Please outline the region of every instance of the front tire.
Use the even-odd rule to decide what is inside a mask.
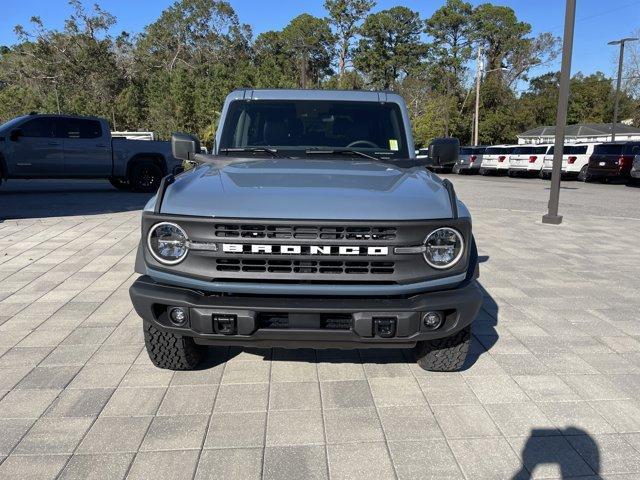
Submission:
[[[205,351],[205,347],[201,345],[197,345],[192,338],[179,335],[172,333],[159,330],[149,322],[143,322],[145,344],[149,357],[154,365],[159,368],[173,370],[192,370],[196,368],[204,355]]]
[[[158,188],[163,175],[161,168],[154,162],[149,160],[147,161],[142,161],[134,165],[131,170],[130,183],[133,189],[138,192],[149,193],[156,192]]]
[[[439,339],[418,342],[414,350],[418,365],[423,369],[429,371],[443,372],[456,371],[460,369],[464,364],[469,348],[471,336],[471,325],[451,336]]]

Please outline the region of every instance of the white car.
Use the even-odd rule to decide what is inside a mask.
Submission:
[[[581,181],[585,180],[587,173],[589,159],[598,143],[578,143],[574,144],[566,144],[563,149],[562,166],[562,175],[576,178]],[[542,178],[550,178],[552,170],[553,164],[554,147],[551,146],[544,158],[542,174]]]
[[[546,144],[540,144],[538,145],[522,145],[515,148],[509,158],[509,176],[514,176],[522,174],[531,175],[540,175],[542,170],[545,155],[552,145]]]
[[[486,148],[481,165],[480,173],[483,175],[487,175],[493,173],[499,174],[508,172],[509,166],[509,156],[518,145],[497,145],[495,146],[491,146]]]
[[[457,163],[453,168],[453,173],[463,174],[464,173],[477,173],[480,169],[482,161],[483,161],[484,153],[487,147],[481,146],[466,146],[464,147],[460,147],[459,156]]]

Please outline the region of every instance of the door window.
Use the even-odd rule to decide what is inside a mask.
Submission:
[[[53,123],[50,118],[44,117],[40,117],[28,121],[21,126],[22,134],[23,137],[49,138],[53,137]]]
[[[100,122],[95,120],[79,119],[73,119],[69,118],[63,120],[59,128],[59,135],[61,138],[74,139],[93,139],[102,137],[102,130]]]

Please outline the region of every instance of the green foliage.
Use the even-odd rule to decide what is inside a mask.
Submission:
[[[324,5],[329,14],[329,21],[336,31],[338,74],[341,78],[346,73],[347,63],[350,59],[352,52],[352,41],[359,32],[360,28],[359,24],[365,17],[368,11],[375,5],[375,1],[369,0],[325,0]]]
[[[361,38],[355,53],[354,65],[366,76],[369,85],[375,88],[388,89],[393,87],[400,79],[419,67],[421,61],[426,53],[426,44],[421,41],[420,34],[423,29],[423,23],[418,13],[405,7],[398,6],[369,15],[365,20],[361,29]]]
[[[198,134],[208,148],[212,146],[224,98],[231,90],[242,87],[265,88],[297,88],[390,89],[400,92],[407,102],[417,146],[424,145],[435,136],[458,136],[463,144],[470,140],[475,91],[470,70],[480,46],[486,66],[480,97],[480,138],[483,143],[515,142],[515,134],[538,125],[555,123],[558,74],[553,72],[528,80],[530,69],[556,59],[559,40],[546,32],[533,37],[530,25],[519,20],[512,8],[487,4],[473,6],[465,0],[448,0],[427,19],[403,5],[371,13],[375,0],[325,0],[326,19],[303,14],[293,19],[281,30],[264,32],[254,38],[250,27],[240,21],[228,0],[177,0],[138,35],[123,32],[115,38],[110,34],[117,20],[97,5],[87,10],[79,0],[70,0],[73,12],[61,30],[48,29],[38,17],[33,17],[28,27],[16,26],[18,44],[0,48],[0,122],[29,111],[58,112],[98,115],[108,118],[115,130],[152,130],[165,139],[175,130]],[[611,121],[614,90],[611,80],[600,72],[586,76],[578,74],[572,79],[569,112],[569,123]],[[620,101],[620,118],[640,118],[638,71],[640,52],[638,44],[628,49],[624,88]],[[518,95],[521,81],[529,81],[527,90]]]
[[[305,88],[318,87],[322,78],[332,73],[331,64],[335,42],[335,38],[331,31],[327,20],[314,17],[308,14],[301,14],[290,22],[282,31],[282,39],[285,50],[293,60],[298,76],[298,86]]]

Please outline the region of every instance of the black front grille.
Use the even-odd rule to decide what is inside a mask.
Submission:
[[[340,274],[365,275],[369,274],[376,275],[389,275],[394,273],[395,262],[343,261],[287,260],[261,259],[219,258],[215,260],[216,268],[218,272],[276,273],[311,274]]]
[[[154,224],[164,221],[177,223],[183,228],[191,241],[216,244],[217,249],[191,251],[181,263],[171,266],[159,264],[145,248],[145,260],[151,268],[211,282],[227,282],[335,285],[401,285],[461,274],[466,271],[466,257],[458,266],[446,271],[436,270],[428,266],[421,253],[411,254],[398,254],[395,247],[420,246],[430,231],[445,226],[456,228],[463,234],[467,245],[472,245],[469,219],[443,220],[377,221],[355,220],[344,221],[243,219],[188,217],[144,212],[142,233],[144,239]],[[283,247],[296,246],[300,249],[293,253]],[[269,246],[252,252],[252,245]],[[341,252],[341,247],[359,247]],[[225,251],[224,244],[235,245]]]
[[[328,240],[396,240],[396,227],[370,226],[318,226],[306,225],[242,224],[221,223],[214,226],[214,235],[219,238],[255,238],[315,240],[315,239]]]

